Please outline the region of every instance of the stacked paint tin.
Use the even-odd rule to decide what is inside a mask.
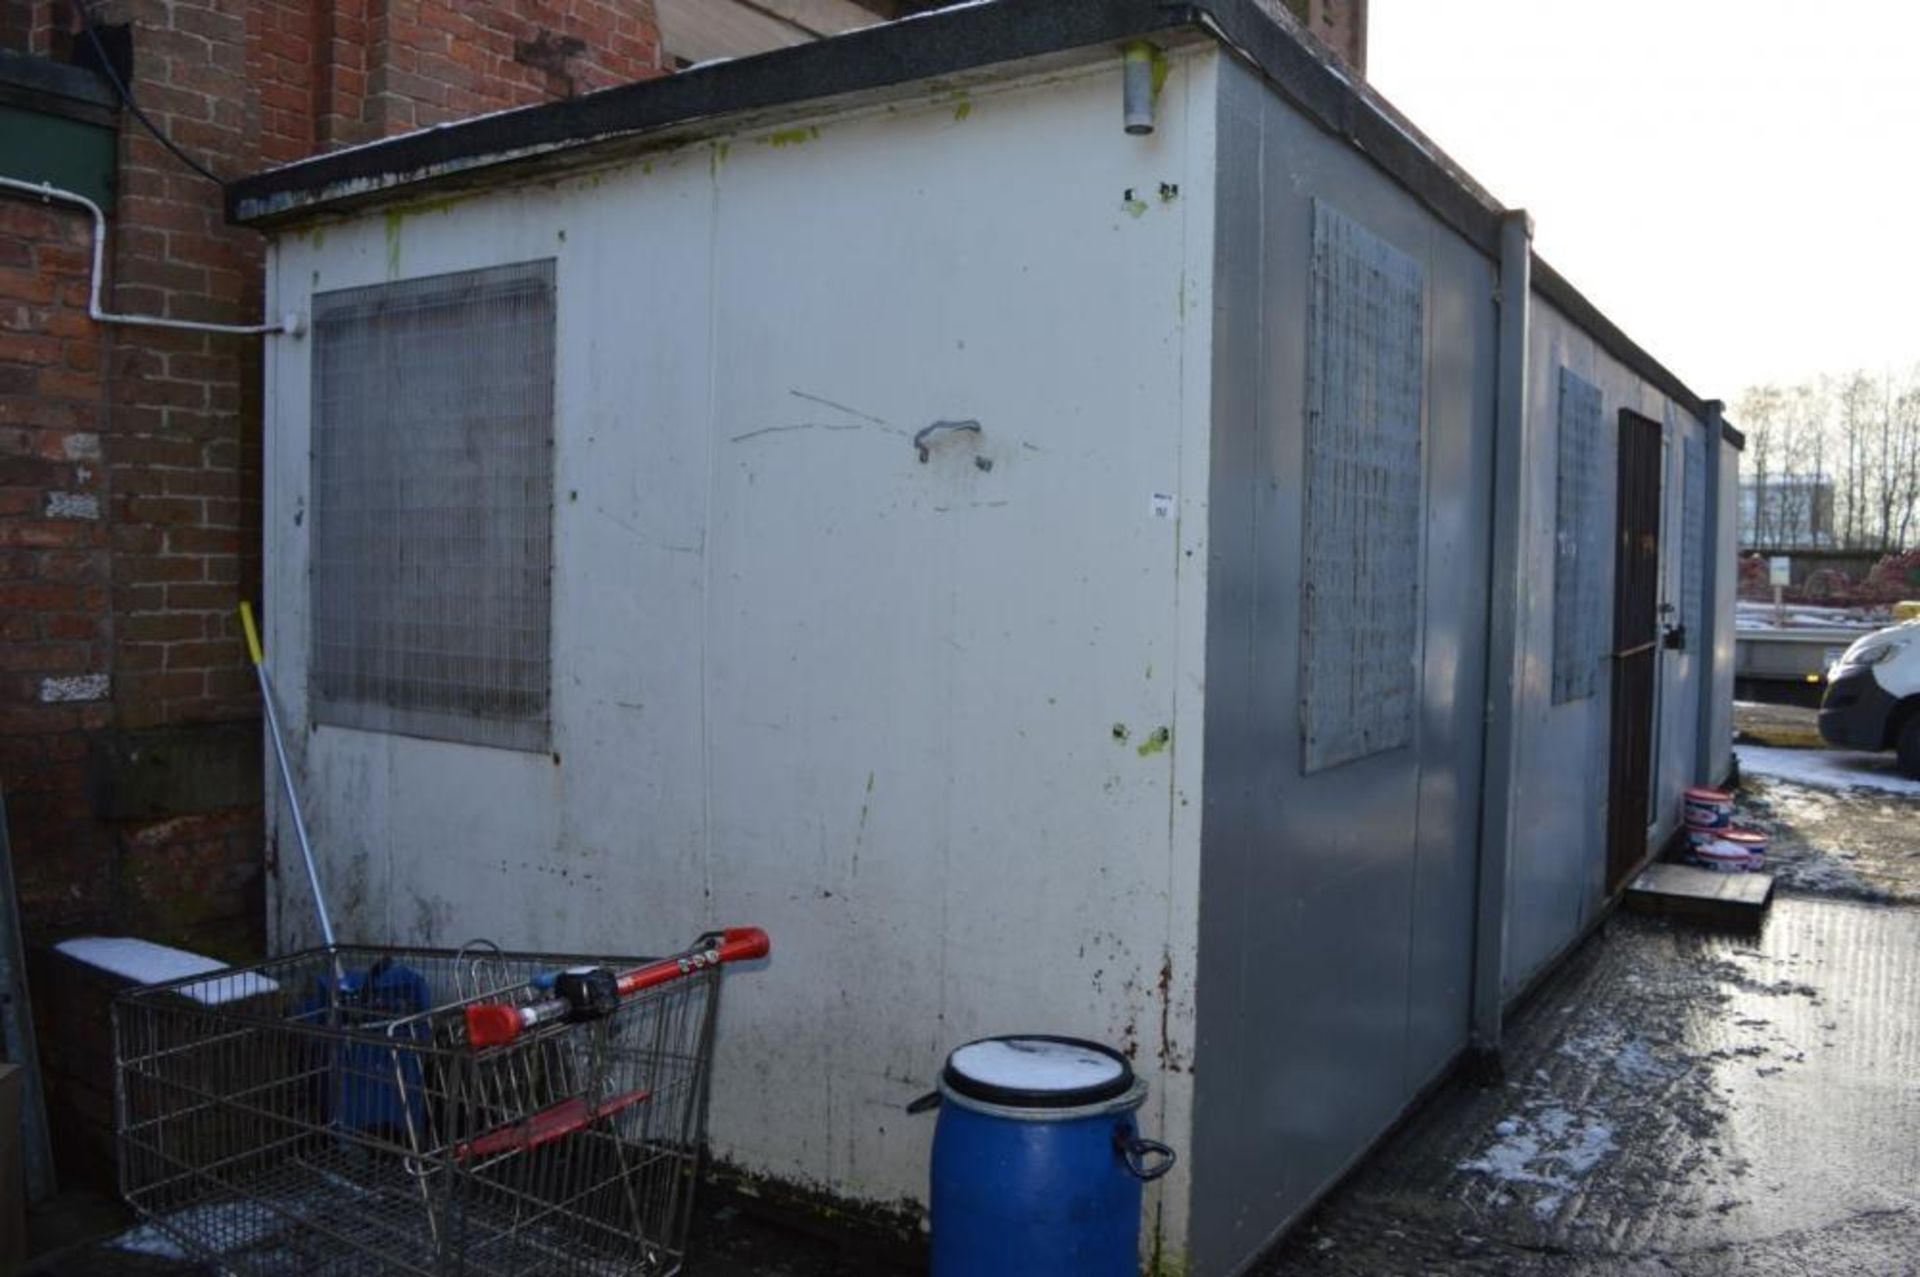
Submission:
[[[1769,843],[1767,836],[1759,831],[1733,827],[1734,799],[1732,793],[1703,787],[1689,788],[1683,796],[1690,854],[1695,863],[1719,872],[1757,871],[1763,868]]]

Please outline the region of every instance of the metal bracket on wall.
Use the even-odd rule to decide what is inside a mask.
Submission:
[[[925,465],[930,459],[930,445],[935,436],[945,433],[969,432],[977,436],[983,435],[982,424],[975,419],[954,421],[937,421],[925,427],[915,434],[912,441],[917,451],[920,462]]]

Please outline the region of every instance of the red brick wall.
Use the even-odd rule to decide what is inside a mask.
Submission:
[[[1282,22],[1290,19],[1297,28],[1309,34],[1330,50],[1362,77],[1366,74],[1368,30],[1368,0],[1255,0]]]
[[[658,74],[661,65],[659,43],[651,7],[609,0],[510,0],[488,5],[463,4],[456,0],[369,0],[370,68],[365,120],[375,134],[388,134],[550,98],[569,96]]]
[[[155,733],[190,757],[198,730],[231,743],[234,724],[258,723],[257,693],[233,615],[239,598],[259,596],[262,339],[94,326],[84,311],[89,226],[84,215],[0,198],[0,633],[0,763],[27,933],[38,941],[81,930],[117,930],[238,957],[263,945],[261,792],[130,811],[101,797],[102,747]],[[409,128],[641,78],[660,70],[651,0],[91,0],[96,23],[132,25],[133,94],[168,137],[224,178]],[[223,323],[258,323],[262,310],[260,238],[224,224],[221,187],[188,169],[128,117],[121,123],[118,201],[109,235],[109,308]],[[6,47],[65,57],[77,37],[66,0],[2,0]]]
[[[1339,53],[1346,63],[1364,76],[1367,64],[1368,0],[1312,0],[1307,25],[1312,34]]]
[[[94,926],[112,895],[110,836],[92,817],[84,794],[88,735],[109,722],[108,677],[111,669],[110,568],[102,431],[106,418],[101,370],[109,339],[86,315],[90,240],[84,219],[17,201],[0,202],[0,763],[23,913],[45,930]]]

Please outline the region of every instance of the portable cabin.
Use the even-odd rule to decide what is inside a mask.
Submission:
[[[1735,431],[1532,254],[1527,216],[1503,209],[1399,117],[1254,0],[997,0],[579,98],[398,138],[260,174],[231,189],[231,216],[270,233],[269,307],[308,324],[268,353],[265,505],[268,647],[342,935],[374,940],[632,952],[678,945],[712,923],[765,925],[776,956],[727,988],[711,1107],[715,1155],[740,1173],[845,1202],[917,1209],[932,1125],[904,1113],[955,1044],[993,1033],[1050,1030],[1122,1046],[1154,1087],[1142,1124],[1183,1154],[1150,1195],[1142,1255],[1164,1270],[1219,1275],[1243,1269],[1469,1048],[1496,1049],[1502,1010],[1603,916],[1634,867],[1678,829],[1683,788],[1729,770]],[[312,935],[283,810],[273,916],[283,945]],[[1677,279],[1669,304],[1711,311]]]

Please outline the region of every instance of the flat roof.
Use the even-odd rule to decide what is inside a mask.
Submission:
[[[1501,221],[1506,209],[1374,90],[1353,78],[1288,18],[1254,0],[975,0],[946,9],[780,50],[703,66],[566,100],[496,113],[325,154],[241,179],[226,187],[228,220],[267,229],[440,191],[477,188],[736,130],[756,119],[888,100],[935,81],[960,87],[978,80],[1090,62],[1135,39],[1149,39],[1169,48],[1210,38],[1226,47],[1309,119],[1365,155],[1450,227],[1497,261]],[[1557,272],[1536,257],[1534,288],[1618,359],[1703,420],[1709,404],[1622,332]]]

